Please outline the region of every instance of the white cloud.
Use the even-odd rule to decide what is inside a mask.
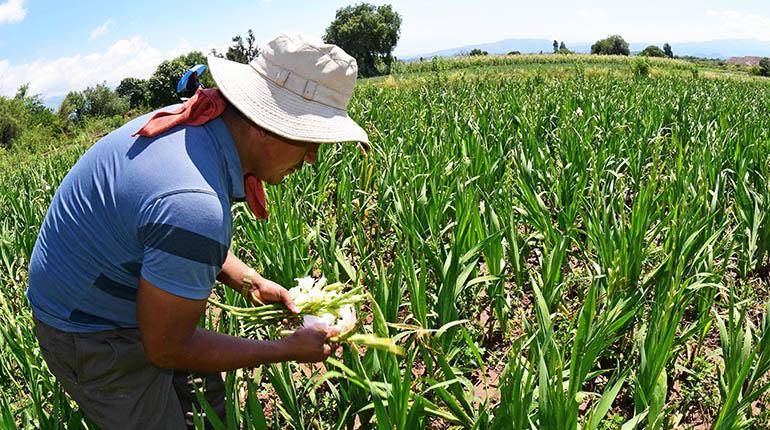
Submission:
[[[140,36],[117,41],[104,52],[97,52],[85,55],[77,55],[52,59],[42,59],[26,64],[14,65],[7,60],[0,60],[0,95],[13,96],[19,86],[25,83],[30,83],[30,94],[42,94],[44,98],[62,96],[73,90],[79,91],[96,84],[106,81],[108,85],[115,86],[125,77],[148,78],[162,61],[178,56],[191,50],[189,43],[183,40],[175,47],[166,51],[162,51],[152,46]]]
[[[703,41],[723,39],[743,39],[770,40],[770,17],[754,13],[729,10],[708,9],[700,17],[687,22],[683,22],[676,26],[668,25],[665,29],[661,29],[661,33],[665,32],[667,39],[674,42],[679,41]],[[649,31],[639,31],[640,35],[650,40],[652,35]],[[661,38],[651,38],[655,40]]]
[[[7,23],[11,23],[18,22],[22,21],[25,17],[27,12],[23,5],[25,0],[9,0],[5,2],[0,4],[0,24]]]
[[[101,25],[93,30],[92,31],[90,35],[89,40],[91,40],[95,39],[95,38],[105,34],[109,31],[109,27],[114,25],[115,23],[114,21],[110,19],[105,22]]]
[[[724,10],[720,11],[709,11],[709,16],[717,21],[717,32],[721,33],[722,37],[735,38],[747,38],[765,40],[770,40],[770,18],[768,17],[753,13],[747,13],[730,10]]]

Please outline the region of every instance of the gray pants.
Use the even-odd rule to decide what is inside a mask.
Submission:
[[[220,374],[195,374],[158,368],[149,361],[145,354],[138,329],[122,329],[91,333],[70,333],[61,331],[36,320],[36,333],[43,356],[50,370],[73,400],[77,403],[88,417],[104,429],[178,429],[183,430],[193,428],[193,420],[200,421],[203,409],[196,399],[195,386],[204,386],[206,400],[221,419],[225,423],[225,388]],[[193,404],[199,413],[197,418],[193,413]]]

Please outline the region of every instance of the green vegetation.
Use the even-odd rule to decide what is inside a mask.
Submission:
[[[630,55],[630,51],[628,43],[619,35],[612,35],[594,43],[591,47],[591,54],[606,55],[623,55],[627,56]]]
[[[323,146],[319,161],[267,190],[272,209],[270,222],[255,221],[241,204],[235,207],[234,251],[268,277],[291,287],[294,278],[321,272],[332,281],[361,286],[373,296],[367,331],[397,340],[407,356],[344,347],[341,356],[315,368],[288,363],[228,374],[228,420],[216,428],[482,428],[505,429],[552,428],[767,428],[770,357],[770,319],[766,305],[770,244],[770,167],[770,84],[764,79],[708,79],[694,76],[692,63],[669,59],[558,55],[461,58],[400,65],[399,76],[362,81],[351,104],[351,114],[369,129],[373,150],[365,158],[352,146]],[[88,117],[68,131],[55,131],[55,143],[0,155],[0,304],[0,428],[92,428],[47,371],[32,332],[33,325],[24,294],[28,261],[40,223],[58,182],[91,142],[124,119]],[[243,328],[236,319],[212,312],[203,325],[237,335]],[[228,306],[246,306],[242,296],[218,285],[213,298]],[[25,94],[8,109],[29,109],[37,104]],[[277,328],[250,333],[262,337],[277,337]],[[634,71],[642,61],[650,65],[645,75]]]
[[[212,50],[212,54],[219,57],[245,64],[249,63],[259,55],[260,51],[255,38],[253,31],[249,28],[245,41],[241,35],[236,35],[231,39],[233,43],[228,49],[224,55],[220,54],[214,49]]]
[[[650,75],[651,68],[651,64],[648,58],[641,57],[635,60],[632,66],[632,70],[635,77],[639,78],[646,77]]]
[[[629,69],[634,63],[635,59],[624,56],[605,56],[581,54],[567,54],[563,55],[515,54],[506,55],[453,57],[449,58],[435,57],[427,61],[400,62],[394,63],[392,73],[397,76],[417,73],[450,71],[470,68],[497,67],[531,68],[545,67],[571,68],[577,64],[585,66],[594,66],[600,69],[612,68]],[[650,64],[655,68],[668,71],[691,71],[692,63],[681,60],[673,60],[662,58],[649,58]]]
[[[759,64],[756,68],[752,70],[752,73],[756,75],[766,77],[770,77],[770,58],[765,57],[760,60]]]
[[[640,52],[639,56],[656,57],[663,58],[669,56],[662,49],[655,45],[650,45]]]
[[[46,108],[40,96],[28,94],[28,85],[23,85],[18,90],[14,98],[8,99],[0,96],[0,155],[11,148],[17,140],[21,146],[28,147],[44,136],[49,136],[57,133],[62,129],[53,112]]]
[[[557,40],[553,40],[553,53],[564,54],[573,54],[574,52],[568,49],[564,41],[561,41],[560,44]]]
[[[663,50],[665,54],[668,58],[673,58],[674,56],[671,46],[669,43],[664,43],[663,48]]]
[[[592,70],[599,74],[608,69],[631,71],[637,59],[626,56],[614,56],[579,54],[556,55],[550,54],[522,54],[513,52],[507,55],[451,57],[452,58],[436,57],[429,60],[415,61],[407,63],[402,61],[394,63],[392,72],[394,76],[409,75],[416,73],[433,73],[465,69],[488,68],[511,69],[526,71],[545,69],[563,70],[577,67]],[[679,58],[675,59],[648,57],[651,73],[677,74],[698,75],[748,78],[751,74],[755,74],[751,67],[731,64],[718,60],[695,58]]]
[[[335,18],[326,30],[323,38],[325,42],[337,45],[357,60],[359,75],[366,77],[389,73],[394,60],[392,53],[400,36],[401,16],[389,5],[375,6],[366,2],[352,6],[348,6],[337,10]]]

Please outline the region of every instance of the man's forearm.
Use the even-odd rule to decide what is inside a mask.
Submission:
[[[217,276],[218,281],[226,285],[239,292],[241,292],[243,287],[243,279],[249,270],[249,266],[244,263],[229,250],[226,259],[220,272]]]
[[[227,371],[241,368],[252,367],[263,364],[292,360],[286,340],[270,341],[247,339],[227,335],[203,329],[197,328],[186,342],[182,343],[179,347],[165,350],[160,357],[150,357],[156,365],[160,367],[199,372],[210,373]]]
[[[202,372],[218,372],[276,362],[289,361],[315,362],[325,359],[333,351],[326,341],[336,335],[334,331],[311,328],[299,328],[292,335],[277,341],[264,341],[240,338],[206,330],[195,326],[206,308],[206,301],[186,299],[160,289],[141,276],[137,296],[137,318],[145,353],[151,362],[159,367]]]

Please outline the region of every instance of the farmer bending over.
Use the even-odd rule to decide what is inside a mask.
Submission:
[[[224,420],[224,386],[219,372],[284,361],[323,362],[334,350],[326,341],[337,333],[306,327],[281,340],[267,341],[239,338],[197,328],[215,279],[257,301],[282,303],[297,312],[285,288],[257,274],[229,251],[232,233],[231,204],[245,198],[257,218],[268,218],[262,180],[274,185],[306,163],[314,164],[320,143],[356,141],[366,144],[368,135],[345,112],[358,75],[356,61],[339,48],[294,34],[280,36],[268,44],[261,55],[248,66],[210,56],[208,63],[218,88],[202,90],[176,111],[141,117],[110,133],[88,150],[65,177],[54,197],[41,228],[30,263],[28,296],[36,322],[36,333],[48,367],[89,418],[105,429],[183,429],[192,425],[193,381],[205,386],[207,400]]]

